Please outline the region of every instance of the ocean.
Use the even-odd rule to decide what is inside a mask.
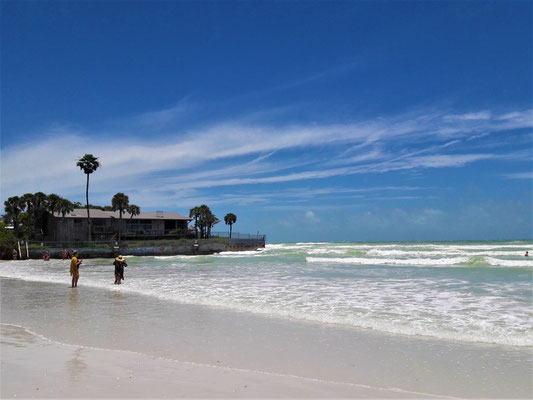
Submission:
[[[230,252],[200,256],[128,257],[124,284],[114,285],[112,259],[86,259],[81,266],[78,291],[85,287],[97,289],[112,296],[127,295],[153,299],[167,305],[187,304],[264,316],[276,319],[289,319],[354,329],[471,343],[492,344],[521,348],[533,346],[533,257],[523,257],[526,251],[533,252],[533,243],[528,241],[354,243],[289,243],[267,244],[265,249],[247,252]],[[35,260],[0,263],[0,279],[70,286],[69,262],[53,259],[47,262]],[[18,311],[11,314],[3,308],[3,314],[17,320]],[[3,284],[4,295],[10,287]]]

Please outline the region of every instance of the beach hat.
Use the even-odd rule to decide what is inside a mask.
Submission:
[[[122,255],[119,255],[116,259],[116,260],[121,262],[126,260],[125,259]]]

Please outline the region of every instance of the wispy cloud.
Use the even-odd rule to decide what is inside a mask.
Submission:
[[[500,115],[490,111],[456,114],[434,112],[392,116],[346,123],[274,126],[265,124],[254,124],[240,120],[214,123],[204,128],[148,137],[133,132],[128,141],[109,135],[107,140],[101,133],[84,130],[55,129],[43,132],[42,136],[27,145],[2,149],[1,168],[2,198],[30,191],[56,192],[65,196],[79,192],[82,172],[75,167],[76,158],[91,152],[100,158],[102,166],[91,178],[94,199],[101,202],[117,191],[130,192],[139,197],[136,203],[153,198],[160,202],[163,198],[196,199],[208,195],[201,190],[218,187],[256,185],[317,180],[359,174],[381,174],[394,171],[446,168],[457,168],[484,160],[504,160],[507,154],[500,152],[478,152],[467,140],[473,136],[490,135],[511,129],[532,128],[531,110],[513,112]],[[156,127],[180,116],[188,106],[181,104],[163,111],[146,113],[132,119]],[[248,201],[264,202],[269,197],[260,194]],[[157,193],[156,198],[149,193]]]
[[[510,179],[527,180],[533,180],[533,172],[531,171],[527,171],[529,172],[524,172],[508,174],[502,175],[506,178]]]
[[[133,121],[140,124],[145,127],[158,128],[173,123],[186,116],[198,107],[186,99],[183,99],[175,105],[166,109],[147,112],[142,114],[137,117],[133,118]]]
[[[461,114],[453,114],[444,116],[443,120],[450,120],[469,121],[486,120],[490,120],[491,118],[491,113],[487,111],[482,111],[478,112]]]

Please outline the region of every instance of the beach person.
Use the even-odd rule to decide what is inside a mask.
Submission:
[[[529,256],[528,251],[526,251],[525,256],[526,257],[528,257]]]
[[[51,251],[47,250],[44,255],[43,258],[44,261],[49,261],[50,257],[50,252]]]
[[[61,256],[62,260],[68,259],[67,258],[68,254],[66,250],[67,249],[63,249],[61,252]]]
[[[17,260],[18,258],[18,253],[16,249],[13,249],[12,253],[13,259],[13,260]]]
[[[72,288],[77,287],[77,283],[79,278],[79,267],[82,263],[82,259],[78,259],[78,253],[75,249],[72,254],[71,262],[70,267],[70,273],[72,277]]]
[[[124,268],[128,266],[127,265],[125,258],[121,255],[119,255],[115,260],[113,264],[115,267],[115,284],[121,284],[121,280],[124,280]]]

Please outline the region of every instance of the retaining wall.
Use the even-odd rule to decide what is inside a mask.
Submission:
[[[79,254],[80,258],[113,258],[119,255],[128,256],[128,255],[143,256],[174,255],[206,255],[228,251],[252,251],[265,247],[265,241],[256,239],[229,239],[222,243],[205,239],[201,240],[177,241],[173,243],[166,242],[160,246],[153,243],[141,244],[133,246],[125,245],[113,245],[97,247],[80,247],[76,248]],[[48,249],[51,253],[51,258],[61,258],[61,252],[64,247],[47,247],[44,243],[43,246],[38,248],[32,246],[29,250],[30,259],[42,259]],[[21,249],[24,257],[26,254],[25,249]],[[68,251],[72,251],[72,248],[67,248]]]

